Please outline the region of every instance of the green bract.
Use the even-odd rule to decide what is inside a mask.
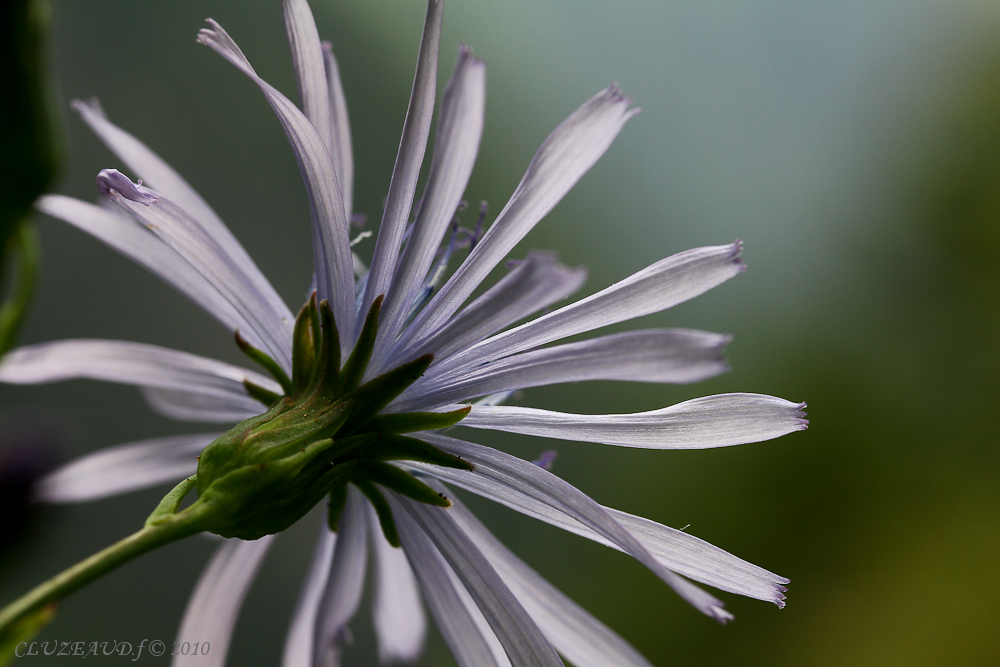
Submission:
[[[354,483],[372,502],[389,543],[399,545],[392,516],[377,484],[422,502],[447,507],[451,502],[406,471],[386,461],[411,460],[470,470],[472,465],[404,433],[450,427],[467,415],[469,408],[443,413],[378,413],[425,372],[433,357],[425,354],[361,385],[375,340],[382,297],[374,301],[355,348],[342,366],[340,362],[340,340],[329,303],[316,303],[315,296],[302,308],[295,322],[293,350],[293,375],[290,380],[270,358],[237,336],[240,348],[274,375],[285,391],[283,397],[248,383],[248,392],[269,406],[264,414],[245,420],[207,446],[199,458],[196,481],[199,499],[191,509],[206,517],[205,530],[224,536],[252,540],[287,529],[329,494],[331,527],[335,531],[349,484]]]

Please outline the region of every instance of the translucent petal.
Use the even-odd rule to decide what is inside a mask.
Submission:
[[[141,389],[144,398],[155,411],[164,416],[181,421],[187,421],[232,424],[260,414],[266,407],[256,400],[244,395],[210,396],[182,391],[148,388]]]
[[[339,182],[347,220],[350,220],[352,212],[353,184],[354,176],[352,145],[347,106],[337,64],[330,43],[324,42],[322,46],[332,117],[332,136],[329,145],[336,175]]]
[[[698,449],[727,446],[763,441],[806,428],[808,424],[802,411],[805,405],[770,396],[758,394],[735,393],[703,397],[653,411],[629,414],[593,415],[579,415],[529,408],[505,406],[473,406],[472,411],[460,422],[463,426],[491,429],[538,436],[632,447],[660,449]]]
[[[56,503],[71,503],[88,501],[146,488],[169,482],[175,483],[196,472],[198,454],[221,434],[213,433],[161,437],[104,448],[77,458],[41,478],[35,488],[35,499],[43,502]]]
[[[286,640],[283,652],[282,667],[312,667],[315,628],[320,601],[325,588],[336,541],[336,534],[331,532],[324,521],[321,525],[309,571],[301,590]]]
[[[318,135],[329,150],[332,142],[332,114],[326,69],[324,64],[323,51],[312,12],[306,0],[284,0],[282,4],[285,22],[301,103],[302,111],[315,128]]]

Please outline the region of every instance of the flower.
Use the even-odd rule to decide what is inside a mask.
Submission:
[[[71,462],[45,479],[38,495],[49,502],[81,502],[198,474],[199,498],[227,497],[233,476],[252,465],[280,462],[278,486],[254,487],[212,532],[258,539],[224,541],[199,581],[182,622],[179,641],[210,642],[211,656],[178,656],[174,664],[222,664],[240,605],[276,532],[305,512],[298,492],[331,496],[330,526],[324,523],[286,644],[285,665],[335,664],[362,594],[370,547],[375,563],[374,622],[381,660],[413,659],[423,646],[426,604],[460,665],[559,665],[557,651],[577,665],[648,665],[630,645],[551,586],[494,538],[445,485],[457,486],[632,555],[704,614],[723,622],[732,618],[719,600],[687,580],[783,605],[786,580],[680,531],[601,505],[547,470],[551,456],[534,463],[441,432],[449,425],[641,448],[706,448],[760,441],[805,428],[801,404],[756,394],[715,395],[640,414],[580,415],[501,405],[517,389],[570,381],[605,380],[688,383],[722,373],[726,336],[681,328],[640,330],[554,345],[559,340],[672,307],[742,272],[739,243],[699,248],[665,258],[597,293],[519,324],[578,290],[585,275],[542,253],[532,253],[466,306],[468,298],[602,154],[635,111],[615,84],[595,95],[560,124],[540,147],[511,199],[447,281],[440,283],[459,236],[452,222],[473,167],[483,124],[486,65],[463,46],[443,97],[426,188],[408,226],[434,105],[442,2],[429,1],[411,101],[369,270],[352,254],[349,236],[353,174],[346,106],[333,53],[321,43],[306,0],[285,0],[283,6],[302,102],[300,108],[260,78],[224,29],[212,20],[198,38],[257,83],[277,115],[296,154],[311,204],[316,294],[296,319],[225,225],[193,189],[145,145],[109,121],[95,101],[73,103],[85,121],[142,181],[105,169],[97,178],[108,208],[53,194],[38,201],[37,208],[88,232],[162,277],[236,333],[240,347],[273,376],[166,348],[124,341],[66,340],[18,348],[0,362],[0,381],[25,384],[81,377],[138,385],[155,410],[181,420],[239,424],[222,437],[217,433],[162,438],[105,449]],[[294,413],[291,440],[270,440],[272,420]],[[353,467],[332,482],[323,476],[344,462]],[[324,414],[322,425],[301,416]]]

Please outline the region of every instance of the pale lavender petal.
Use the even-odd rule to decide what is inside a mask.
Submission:
[[[461,200],[473,168],[483,128],[485,100],[485,63],[472,55],[471,49],[463,46],[453,72],[443,94],[433,156],[423,197],[415,219],[414,228],[392,280],[380,318],[380,338],[373,357],[372,373],[377,374],[385,353],[395,340],[433,262],[435,254]]]
[[[453,354],[552,304],[569,296],[581,287],[586,277],[586,269],[572,268],[561,265],[551,253],[530,252],[528,256],[492,287],[460,311],[439,329],[408,350],[397,352],[395,356],[402,358],[413,358],[425,353],[433,353],[436,360],[445,360]],[[429,372],[428,377],[437,375],[437,363]]]
[[[0,381],[15,384],[33,384],[80,378],[86,378],[189,393],[222,399],[232,399],[238,406],[247,396],[243,381],[249,381],[277,394],[282,391],[277,382],[260,374],[216,360],[157,346],[124,341],[85,339],[68,339],[17,348],[6,355],[0,363]]]
[[[709,378],[728,370],[728,366],[721,358],[723,348],[730,340],[729,336],[685,329],[657,329],[632,331],[518,354],[466,370],[435,377],[429,374],[402,393],[391,409],[398,411],[410,411],[515,389],[560,383],[593,380],[613,380],[667,383],[689,383]]]
[[[112,123],[108,120],[96,100],[85,101],[75,100],[71,105],[98,136],[146,185],[167,196],[201,223],[228,254],[247,266],[252,266],[253,262],[240,243],[217,215],[193,188],[161,158],[135,137]],[[267,282],[258,271],[257,276],[263,283]]]
[[[293,317],[285,304],[278,299],[270,285],[261,277],[262,282],[255,280],[256,268],[228,255],[202,225],[162,194],[154,205],[145,205],[120,192],[121,185],[114,177],[113,170],[103,170],[98,177],[98,183],[103,184],[105,197],[129,213],[186,261],[230,302],[250,328],[242,334],[254,344],[258,344],[287,371],[291,366],[290,354]],[[144,186],[139,186],[138,191],[145,191]]]
[[[376,567],[375,585],[373,605],[373,622],[378,644],[379,663],[396,661],[411,662],[419,656],[425,641],[427,625],[417,581],[402,549],[392,547],[384,537],[373,509],[369,506],[366,513],[369,519],[369,532],[373,544]]]
[[[630,100],[613,84],[586,102],[558,126],[542,144],[513,195],[485,235],[452,277],[407,330],[405,345],[419,340],[441,326],[529,231],[549,212],[605,151],[628,119],[638,111],[628,109]]]
[[[179,653],[173,656],[172,667],[224,667],[236,620],[244,599],[274,536],[269,535],[254,541],[235,539],[226,540],[219,548],[202,574],[186,608],[177,638],[179,643],[210,645],[210,650],[207,655],[183,655]]]
[[[315,618],[313,657],[313,665],[339,665],[342,646],[349,634],[347,625],[356,613],[363,590],[367,557],[367,530],[365,514],[366,501],[356,487],[350,486],[346,503],[339,521],[337,540],[326,583]]]
[[[808,424],[802,411],[805,405],[770,396],[758,394],[735,393],[703,397],[653,411],[629,414],[595,415],[579,415],[529,408],[505,406],[473,406],[471,412],[462,420],[461,425],[476,428],[492,429],[537,436],[642,448],[665,449],[698,449],[736,445],[767,440],[807,428]]]
[[[452,498],[453,505],[449,513],[459,527],[486,557],[559,653],[578,667],[653,667],[650,663],[621,637],[566,596],[511,552],[457,499]],[[444,493],[445,487],[438,483],[434,486]]]
[[[232,424],[261,414],[266,406],[247,395],[228,395],[224,396],[206,395],[182,391],[148,388],[141,388],[142,394],[147,403],[158,413],[172,419],[183,421]]]
[[[199,33],[198,41],[209,46],[248,76],[258,85],[278,117],[292,146],[309,195],[313,233],[314,265],[317,276],[317,290],[319,298],[329,300],[333,309],[344,349],[353,341],[354,317],[354,291],[353,264],[350,253],[347,221],[344,204],[330,154],[323,141],[305,115],[288,99],[258,76],[235,43],[217,22],[208,19],[211,29],[202,29]]]
[[[459,667],[509,667],[509,663],[499,642],[466,590],[456,578],[450,567],[424,532],[390,495],[389,499],[402,546],[423,592],[423,596],[440,631]]]
[[[34,489],[34,496],[37,501],[52,503],[72,503],[88,501],[146,488],[168,482],[174,483],[197,472],[198,456],[205,447],[220,435],[216,433],[170,436],[107,447],[75,459],[41,478]]]
[[[249,331],[249,324],[233,305],[219,292],[218,288],[197,271],[173,249],[140,225],[129,215],[119,212],[113,212],[86,202],[59,195],[44,195],[35,202],[35,207],[42,212],[62,220],[92,235],[117,251],[138,263],[187,296],[218,320],[231,331],[238,329]]]
[[[283,650],[282,667],[313,667],[313,653],[316,618],[321,598],[325,588],[336,541],[336,534],[331,532],[324,521],[321,525],[309,571],[303,584]]]
[[[784,586],[788,580],[752,564],[685,532],[664,526],[655,522],[605,507],[606,511],[633,535],[665,568],[713,587],[784,606]],[[565,530],[622,551],[622,547],[581,523],[558,508],[515,486],[472,472],[441,467],[415,462],[407,462],[406,466],[500,503],[533,518],[544,521]]]
[[[387,294],[397,262],[401,242],[411,208],[430,130],[437,84],[437,70],[443,8],[443,0],[429,0],[418,57],[417,66],[407,113],[371,264],[363,302],[358,314],[359,324],[367,314],[368,306],[380,295]],[[402,304],[405,313],[406,304]]]
[[[685,251],[659,261],[623,280],[597,293],[465,349],[440,364],[437,373],[443,373],[467,365],[476,365],[564,338],[666,309],[699,295],[740,273],[745,267],[738,258],[742,245],[737,242],[729,245],[699,248]]]
[[[330,98],[332,137],[330,141],[330,149],[336,175],[341,188],[346,218],[350,220],[352,212],[352,207],[354,172],[350,129],[346,99],[340,77],[338,65],[329,42],[323,42],[322,46],[327,82]]]
[[[600,505],[571,485],[540,467],[494,449],[429,432],[421,432],[418,437],[449,453],[453,454],[473,464],[474,468],[471,474],[488,478],[532,497],[537,501],[571,517],[615,544],[652,571],[699,611],[721,622],[731,620],[732,616],[718,599],[662,566],[635,537],[612,518]]]
[[[312,12],[306,0],[283,0],[284,18],[300,97],[302,110],[327,148],[331,150],[332,134],[332,112],[322,47]]]
[[[454,522],[445,509],[426,505],[395,494],[395,499],[424,531],[459,578],[480,609],[504,648],[513,665],[562,667],[563,663],[533,621],[484,556]]]

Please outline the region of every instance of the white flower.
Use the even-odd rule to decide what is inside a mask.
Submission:
[[[464,47],[443,95],[429,176],[411,228],[407,226],[431,124],[442,8],[438,0],[429,3],[411,100],[370,269],[364,273],[348,241],[353,171],[346,108],[335,59],[319,38],[306,0],[284,0],[284,12],[302,100],[301,109],[261,79],[228,34],[214,20],[198,37],[257,83],[280,120],[299,162],[310,200],[317,296],[331,305],[344,358],[353,350],[370,307],[381,294],[385,297],[365,381],[429,353],[435,355],[431,366],[382,412],[447,412],[472,404],[460,426],[640,448],[706,448],[760,441],[805,428],[802,405],[755,393],[710,396],[641,414],[580,415],[498,405],[512,390],[567,381],[600,380],[688,383],[726,371],[720,356],[728,336],[682,329],[639,330],[546,347],[551,342],[672,307],[741,272],[740,243],[695,249],[668,257],[589,297],[513,327],[580,288],[584,275],[546,254],[531,253],[474,301],[465,303],[486,277],[600,157],[635,110],[614,85],[585,102],[547,137],[508,203],[448,281],[438,286],[444,263],[438,256],[470,176],[483,125],[486,66]],[[350,487],[336,535],[324,525],[285,647],[285,666],[339,664],[339,649],[362,594],[370,548],[375,565],[373,610],[381,661],[417,657],[425,636],[425,602],[460,665],[559,665],[558,652],[578,666],[648,665],[630,645],[556,590],[503,546],[457,499],[445,510],[383,488],[403,549],[391,548],[365,495]],[[145,145],[107,120],[96,102],[74,103],[81,116],[145,185],[110,170],[100,173],[99,186],[111,209],[53,194],[40,199],[38,209],[85,230],[163,278],[292,374],[293,315],[220,219],[193,189]],[[720,601],[687,580],[783,605],[786,580],[676,529],[601,506],[542,466],[432,430],[412,435],[473,465],[466,470],[413,461],[395,462],[450,498],[445,482],[625,552],[643,563],[698,610],[723,622],[731,618]],[[137,385],[157,411],[179,419],[232,424],[263,412],[248,387],[281,396],[284,387],[270,377],[233,365],[147,344],[100,340],[67,340],[18,348],[0,363],[0,381],[34,383],[84,377]],[[38,497],[49,502],[79,502],[177,480],[194,473],[197,455],[218,433],[159,438],[105,449],[72,462],[43,480]],[[237,613],[273,536],[253,541],[225,540],[208,566],[189,603],[178,640],[211,642],[209,656],[176,656],[174,664],[222,665]]]

